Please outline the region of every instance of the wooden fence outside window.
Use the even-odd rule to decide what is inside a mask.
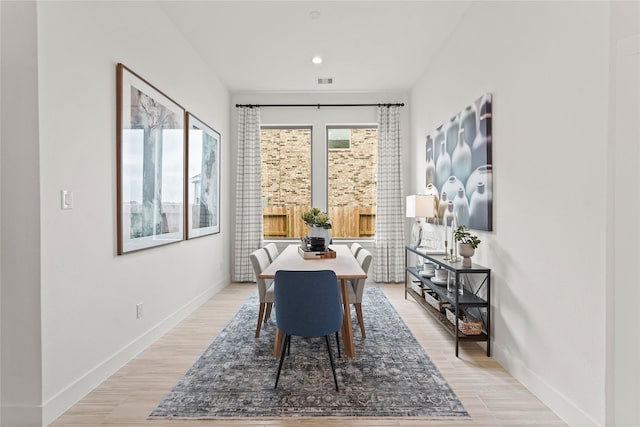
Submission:
[[[328,213],[332,224],[331,234],[332,238],[354,238],[371,237],[375,235],[375,207],[338,207],[330,208]],[[301,219],[301,214],[311,208],[307,206],[291,206],[287,207],[263,207],[264,238],[299,238],[308,235],[308,228]]]

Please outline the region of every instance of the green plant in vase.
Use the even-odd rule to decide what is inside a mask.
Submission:
[[[463,266],[472,266],[471,258],[474,254],[477,248],[481,241],[477,236],[471,234],[468,230],[465,225],[460,225],[454,232],[454,238],[459,244],[459,253],[463,258]]]
[[[327,213],[323,212],[317,208],[313,208],[308,211],[302,212],[301,217],[305,224],[310,227],[319,227],[325,229],[331,229],[332,227],[330,219]]]
[[[317,208],[313,208],[308,211],[302,212],[301,217],[305,225],[309,226],[309,238],[316,237],[324,238],[324,244],[325,250],[327,250],[331,241],[331,234],[330,230],[332,227],[330,219],[327,213],[323,212]]]

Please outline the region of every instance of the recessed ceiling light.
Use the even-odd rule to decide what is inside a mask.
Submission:
[[[312,58],[312,62],[315,64],[321,64],[323,61],[321,57],[319,56],[315,56]]]

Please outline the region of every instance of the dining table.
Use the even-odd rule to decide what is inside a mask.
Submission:
[[[327,270],[334,271],[340,284],[343,307],[343,318],[341,330],[343,339],[344,352],[349,357],[355,357],[355,349],[350,307],[348,287],[350,279],[366,279],[367,275],[351,252],[350,248],[346,245],[330,245],[329,249],[335,252],[335,257],[329,258],[321,255],[313,258],[304,258],[300,252],[300,244],[289,244],[268,267],[259,274],[259,278],[266,279],[274,279],[277,271],[282,270],[304,271]],[[284,340],[284,335],[276,327],[273,355],[279,358]],[[277,300],[275,303],[277,317]]]

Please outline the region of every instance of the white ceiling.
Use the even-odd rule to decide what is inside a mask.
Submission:
[[[455,28],[472,1],[237,1],[162,1],[157,2],[195,49],[213,69],[230,91],[322,92],[403,91],[410,89],[427,68],[430,60]],[[333,77],[333,85],[318,85],[317,78]],[[325,61],[319,65],[311,64],[313,55],[321,55]],[[318,18],[311,17],[311,12],[318,12]]]

